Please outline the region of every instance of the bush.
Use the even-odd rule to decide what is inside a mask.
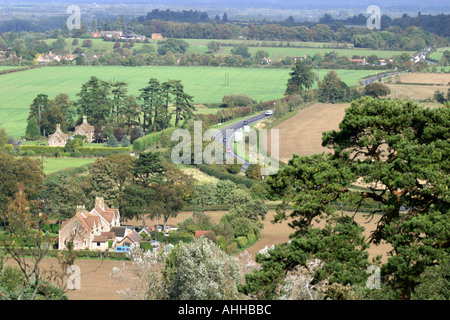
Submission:
[[[256,101],[255,101],[246,95],[242,94],[231,94],[233,95],[228,95],[224,96],[222,100],[223,104],[230,108],[237,107],[237,106],[242,107],[250,106],[256,103]]]
[[[247,237],[243,236],[239,237],[238,236],[235,240],[239,248],[241,249],[245,247],[247,245],[248,241]]]
[[[247,188],[251,188],[253,184],[255,181],[244,176],[231,174],[217,167],[212,165],[207,165],[201,164],[195,166],[201,171],[207,174],[215,177],[221,180],[230,180],[235,183],[238,184],[242,184],[246,186]]]
[[[256,237],[254,233],[250,233],[247,235],[248,243],[251,244],[252,244],[256,242]]]
[[[104,157],[115,154],[129,153],[132,151],[128,146],[127,148],[121,147],[114,148],[102,147],[81,147],[78,151],[69,153],[71,157]],[[19,152],[23,155],[41,155],[47,157],[53,157],[60,153],[61,156],[69,154],[64,152],[64,147],[39,146],[25,145],[19,147]]]

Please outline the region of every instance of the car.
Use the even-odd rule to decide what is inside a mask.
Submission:
[[[268,116],[272,116],[273,115],[273,111],[271,110],[267,110],[269,111],[266,111],[265,115]]]
[[[231,149],[229,148],[227,148],[226,151],[227,153],[231,153]]]
[[[248,125],[248,121],[246,120],[244,120],[243,123],[243,125]]]
[[[225,137],[223,137],[223,142],[226,142],[227,140],[227,138]]]

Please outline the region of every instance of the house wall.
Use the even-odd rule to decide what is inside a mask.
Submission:
[[[74,246],[74,250],[82,250],[91,247],[91,243],[93,236],[86,228],[78,219],[74,218],[69,221],[59,232],[59,243],[58,247],[60,251],[67,248],[67,247],[65,242],[69,242],[73,238]],[[84,245],[86,241],[86,246]]]

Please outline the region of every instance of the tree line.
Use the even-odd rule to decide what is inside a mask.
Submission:
[[[35,98],[30,106],[26,136],[29,139],[35,140],[42,136],[54,133],[57,124],[61,125],[61,131],[74,130],[75,126],[80,124],[85,115],[89,123],[95,127],[95,141],[102,142],[106,138],[115,137],[120,142],[124,136],[131,137],[131,142],[148,132],[162,131],[170,126],[173,115],[175,120],[174,125],[179,126],[181,122],[192,118],[195,108],[192,102],[194,98],[186,93],[180,80],[170,80],[162,82],[152,77],[146,86],[139,90],[140,96],[128,95],[128,83],[104,81],[96,77],[91,77],[89,81],[83,84],[80,91],[77,95],[78,101],[71,101],[67,94],[60,94],[51,100],[44,94],[40,94]]]

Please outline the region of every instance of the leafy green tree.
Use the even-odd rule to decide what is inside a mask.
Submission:
[[[446,102],[446,100],[443,93],[441,91],[437,90],[436,90],[433,96],[434,100],[438,101],[437,102],[442,104]]]
[[[287,95],[291,95],[301,93],[311,88],[314,82],[315,76],[311,68],[305,61],[298,59],[295,64],[293,68],[288,81],[286,90],[284,94]]]
[[[18,184],[23,184],[24,188],[24,192],[27,196],[27,200],[36,200],[40,191],[41,191],[43,187],[44,175],[42,166],[39,160],[35,160],[29,157],[21,157],[17,159],[14,157],[0,152],[0,212],[4,212],[5,207],[8,203],[8,199],[12,197],[18,190]]]
[[[217,52],[220,48],[220,43],[216,41],[210,41],[210,43],[209,41],[207,45],[208,51],[209,53],[213,53]]]
[[[34,117],[29,119],[28,118],[26,131],[25,136],[25,138],[29,140],[38,140],[40,136],[39,127],[39,125],[37,119]]]
[[[109,96],[111,91],[111,85],[107,82],[99,79],[95,77],[91,77],[89,81],[83,84],[81,90],[77,95],[80,99],[77,102],[77,109],[79,116],[88,116],[92,121],[92,125],[102,124],[102,125],[106,124],[106,120],[111,116],[112,102]]]
[[[445,229],[449,222],[448,218],[449,196],[448,192],[450,163],[448,155],[450,151],[449,134],[450,109],[446,106],[432,109],[423,108],[410,101],[384,101],[368,97],[352,102],[337,131],[333,130],[323,134],[323,145],[331,149],[333,154],[304,157],[294,156],[286,167],[268,180],[271,199],[293,204],[294,209],[289,215],[292,219],[291,226],[296,230],[292,237],[301,237],[307,233],[313,220],[323,215],[331,215],[334,211],[333,204],[341,203],[358,208],[365,203],[372,203],[373,211],[382,214],[376,229],[370,236],[369,240],[376,244],[384,241],[393,246],[392,255],[382,269],[391,288],[403,299],[410,299],[420,275],[429,268],[440,264],[448,246],[448,235]],[[288,218],[283,204],[277,209],[276,222]],[[368,186],[366,190],[357,191],[350,187],[359,180]]]
[[[251,56],[251,54],[250,54],[247,46],[243,45],[239,45],[232,48],[231,52],[234,55],[239,55],[243,57],[244,58],[250,58]]]
[[[128,135],[125,135],[123,138],[121,143],[122,147],[129,147],[131,145],[130,138],[129,139]]]
[[[123,110],[127,96],[127,89],[128,83],[123,82],[119,81],[120,82],[115,82],[111,84],[111,92],[113,96],[111,106],[111,113],[110,111],[111,116],[115,117],[115,120],[118,121],[118,117],[124,113]]]
[[[148,126],[151,127],[153,123],[153,116],[155,113],[155,119],[157,116],[157,112],[162,104],[161,89],[161,85],[157,79],[151,78],[149,81],[147,86],[138,90],[142,92],[138,98],[138,99],[142,101],[143,105],[142,104],[143,118],[143,127],[145,132],[147,125],[148,120]]]
[[[180,80],[171,80],[171,92],[174,97],[173,101],[175,108],[175,126],[178,126],[180,120],[187,120],[193,117],[194,115],[195,108],[193,104],[193,97],[188,94],[184,92],[184,87]]]
[[[111,135],[108,140],[106,144],[107,147],[115,147],[113,148],[119,147],[119,143],[117,139],[114,135]]]
[[[35,117],[38,121],[39,129],[39,131],[42,135],[41,122],[42,124],[43,114],[44,110],[48,109],[49,105],[50,107],[50,102],[47,95],[43,94],[38,94],[30,106],[30,111],[28,119]]]
[[[50,103],[54,103],[61,111],[63,115],[65,122],[66,124],[67,122],[68,127],[72,127],[74,123],[76,116],[76,112],[74,102],[70,100],[68,95],[64,93],[59,93],[54,99],[50,101]]]
[[[41,121],[41,129],[45,136],[56,131],[56,127],[59,123],[63,132],[67,130],[67,125],[62,111],[59,107],[52,103],[48,107],[43,110]]]
[[[308,269],[310,261],[317,259],[323,264],[314,272],[311,286],[322,284],[321,290],[327,299],[351,299],[356,296],[341,289],[346,286],[364,285],[367,278],[366,270],[369,265],[367,250],[368,246],[363,235],[363,228],[356,225],[350,217],[335,217],[328,222],[324,228],[310,228],[303,236],[294,238],[288,243],[277,245],[265,254],[261,253],[256,256],[256,262],[261,263],[261,268],[245,275],[246,281],[244,285],[240,286],[240,291],[253,298],[274,300],[285,294],[282,288],[285,283],[287,274],[293,272],[300,267]]]
[[[381,83],[377,82],[373,82],[365,87],[364,90],[364,95],[373,97],[374,98],[379,98],[387,95],[391,93],[389,87]]]
[[[325,103],[329,103],[348,102],[351,97],[348,86],[337,76],[336,72],[332,70],[324,77],[322,81],[319,82],[319,102]]]
[[[160,55],[164,55],[168,52],[171,52],[175,54],[180,53],[182,54],[186,52],[190,44],[183,40],[179,39],[177,39],[169,38],[161,44],[159,45],[157,50]]]

